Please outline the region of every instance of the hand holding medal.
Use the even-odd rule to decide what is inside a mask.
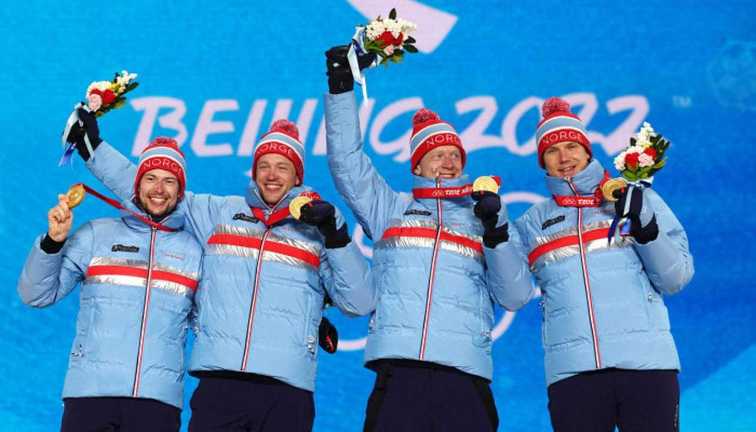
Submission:
[[[73,220],[73,214],[72,209],[78,205],[83,200],[85,192],[82,184],[76,184],[71,187],[66,194],[58,194],[58,203],[48,211],[48,229],[47,234],[49,238],[57,242],[63,242],[67,237],[71,229]]]
[[[473,183],[473,194],[477,193],[486,192],[498,193],[500,187],[501,181],[498,176],[479,176]]]
[[[291,216],[295,219],[300,220],[302,215],[302,208],[306,205],[315,200],[321,200],[320,195],[315,192],[303,192],[298,196],[291,200],[289,204],[289,212]]]

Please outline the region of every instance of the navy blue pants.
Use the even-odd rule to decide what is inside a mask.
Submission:
[[[548,387],[549,411],[554,432],[612,432],[617,425],[622,432],[677,432],[679,428],[679,387],[676,370],[637,370],[607,369],[597,371],[582,373],[555,383]]]
[[[407,360],[380,360],[369,365],[376,370],[378,375],[367,406],[364,431],[418,432],[433,431],[454,431],[487,432],[496,430],[498,426],[498,416],[488,381],[480,377],[464,373],[456,369],[427,362],[419,362]]]
[[[144,399],[124,397],[85,397],[83,398],[65,398],[61,432],[164,432],[178,431],[180,426],[180,410],[176,407],[151,399]]]
[[[315,412],[312,392],[297,388],[272,378],[254,374],[229,372],[200,374],[198,386],[191,398],[192,415],[189,426],[189,432],[234,432],[238,431],[271,432],[285,431],[290,432],[311,431],[314,419]]]

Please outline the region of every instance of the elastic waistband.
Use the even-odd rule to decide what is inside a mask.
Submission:
[[[288,384],[275,378],[269,376],[252,373],[224,370],[203,370],[201,371],[190,371],[190,375],[191,375],[199,379],[225,379],[265,384],[291,386]]]
[[[451,373],[468,377],[472,379],[479,380],[490,383],[490,381],[480,376],[464,372],[457,368],[427,361],[423,361],[408,359],[377,359],[367,363],[366,367],[380,374],[388,372],[392,369],[398,368],[415,369],[419,369]]]

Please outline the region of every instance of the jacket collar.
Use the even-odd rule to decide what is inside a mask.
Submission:
[[[594,158],[584,169],[572,178],[567,178],[553,177],[546,174],[546,181],[547,187],[553,196],[570,196],[575,195],[570,187],[571,182],[579,195],[589,195],[594,193],[603,179],[605,171],[601,164]]]
[[[149,215],[132,201],[125,201],[121,203],[125,209],[120,211],[121,217],[130,228],[140,231],[149,231],[152,226],[134,214],[137,214],[146,219],[151,220]],[[157,223],[174,231],[182,230],[185,220],[183,206],[181,206],[179,201],[173,211]]]

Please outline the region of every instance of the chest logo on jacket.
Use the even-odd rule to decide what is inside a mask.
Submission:
[[[119,252],[138,253],[139,251],[139,247],[130,245],[114,244],[111,249],[112,252]]]
[[[559,215],[559,216],[549,219],[544,222],[543,223],[541,227],[542,230],[546,230],[548,228],[565,220],[565,215]]]
[[[432,214],[431,212],[426,210],[411,209],[406,211],[405,211],[404,215],[407,216],[415,215],[424,216],[431,216]]]
[[[245,214],[243,213],[238,213],[233,216],[233,220],[241,220],[247,222],[254,223],[258,223],[259,219],[254,216]]]

